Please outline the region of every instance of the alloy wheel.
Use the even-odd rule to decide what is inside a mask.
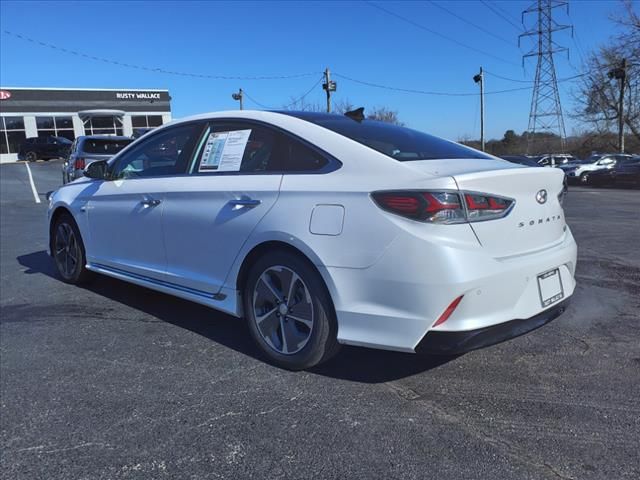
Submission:
[[[54,255],[58,269],[62,276],[66,279],[72,278],[76,270],[81,253],[77,239],[73,229],[68,223],[61,223],[57,225],[54,247]]]
[[[260,275],[254,287],[252,304],[253,308],[254,318],[258,331],[264,340],[272,349],[281,354],[292,355],[300,351],[308,342],[313,331],[314,313],[313,302],[307,286],[298,274],[289,268],[280,265],[276,265],[268,268]]]

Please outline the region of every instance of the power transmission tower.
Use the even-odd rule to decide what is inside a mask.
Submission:
[[[553,54],[569,50],[554,42],[552,36],[554,32],[567,29],[573,29],[572,25],[561,25],[554,21],[552,14],[553,10],[560,7],[568,7],[568,2],[559,0],[538,0],[522,12],[523,20],[525,15],[531,13],[537,13],[538,17],[536,26],[526,31],[519,36],[519,44],[522,37],[531,36],[537,36],[537,47],[523,56],[523,62],[530,57],[537,57],[537,64],[528,127],[527,153],[552,153],[550,152],[536,152],[536,134],[545,133],[555,134],[560,138],[559,147],[562,152],[565,147],[566,133],[559,94]]]

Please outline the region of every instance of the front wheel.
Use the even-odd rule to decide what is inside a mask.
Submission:
[[[35,152],[31,151],[29,152],[27,152],[25,156],[26,161],[30,162],[34,162],[37,161],[37,155]]]
[[[243,294],[245,316],[252,336],[262,351],[272,362],[281,367],[292,370],[306,369],[328,360],[338,351],[337,326],[333,304],[322,278],[313,266],[301,256],[283,250],[271,252],[259,259],[250,270]]]
[[[579,179],[582,184],[588,184],[589,182],[589,174],[586,172],[581,174],[580,175]]]
[[[51,243],[52,253],[58,272],[64,282],[72,284],[80,284],[85,283],[92,278],[92,273],[86,269],[86,255],[83,242],[78,228],[72,216],[67,213],[63,213],[57,218],[52,230],[52,241]]]

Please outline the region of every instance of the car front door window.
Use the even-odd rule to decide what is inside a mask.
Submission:
[[[191,155],[202,125],[196,124],[191,124],[172,128],[154,135],[119,159],[112,174],[112,178],[117,179],[140,178],[184,174],[191,159]]]

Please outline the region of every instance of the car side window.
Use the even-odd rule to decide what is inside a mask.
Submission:
[[[232,172],[249,173],[255,173],[279,171],[283,156],[281,134],[264,126],[238,122],[215,123],[215,122],[210,124],[203,137],[198,148],[194,165],[191,170],[192,173],[228,173]]]
[[[158,176],[168,176],[186,173],[187,167],[191,159],[193,149],[203,125],[196,123],[178,126],[162,131],[144,140],[135,148],[119,158],[112,172],[112,178],[116,179],[139,178]]]
[[[309,147],[305,146],[301,142],[291,139],[284,139],[286,156],[282,170],[286,172],[313,172],[321,169],[328,164],[328,160],[323,156]]]

